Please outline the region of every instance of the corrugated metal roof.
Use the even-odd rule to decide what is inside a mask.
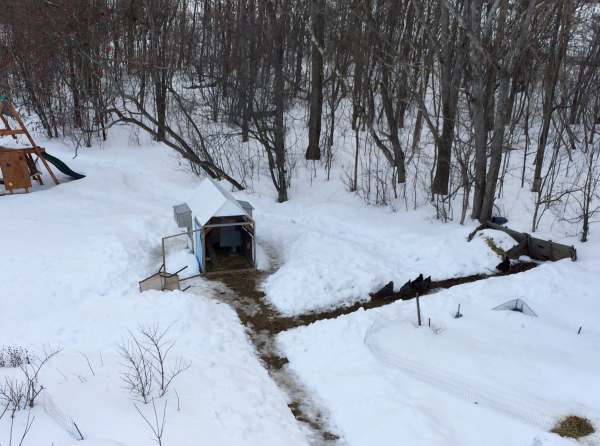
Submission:
[[[211,178],[206,178],[191,195],[187,203],[192,212],[193,218],[197,219],[201,225],[205,226],[212,217],[221,217],[247,215],[247,213],[236,199],[216,181]]]

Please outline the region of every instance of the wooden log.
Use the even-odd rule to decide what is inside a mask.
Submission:
[[[479,226],[471,233],[469,235],[467,239],[468,242],[470,242],[478,231],[485,229],[487,227],[486,223],[484,223]]]
[[[518,259],[520,256],[525,255],[530,256],[528,246],[528,240],[526,239],[509,249],[505,252],[506,257],[512,260]]]
[[[518,242],[522,242],[526,238],[526,234],[518,232],[497,224],[487,221],[476,228],[473,232],[468,235],[468,241],[470,242],[478,231],[485,229],[493,229],[501,231],[506,233]]]
[[[488,228],[498,230],[506,233],[514,239],[519,243],[526,239],[528,235],[528,234],[515,231],[503,226],[492,223],[488,221],[487,223],[486,221],[486,228]]]
[[[576,259],[576,252],[574,247],[561,244],[532,237],[530,241],[530,256],[532,259],[544,261],[556,261],[568,258],[572,260]]]
[[[488,221],[476,228],[468,237],[468,241],[471,241],[477,232],[487,228],[501,231],[506,233],[518,242],[518,244],[506,252],[507,257],[511,259],[515,259],[522,255],[527,255],[533,259],[543,261],[556,261],[569,258],[574,262],[577,258],[576,249],[572,246],[565,245],[532,237],[528,234],[512,230],[503,226],[492,223]]]

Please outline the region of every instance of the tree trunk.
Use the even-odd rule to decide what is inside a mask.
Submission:
[[[282,203],[288,200],[285,159],[285,139],[284,116],[284,81],[283,74],[284,52],[284,26],[283,19],[281,19],[277,37],[277,41],[275,67],[275,122],[274,148],[278,179],[277,192],[278,190],[278,202]]]
[[[442,132],[437,145],[437,160],[435,177],[432,186],[432,194],[447,195],[449,186],[452,148],[454,137],[455,120],[458,107],[458,90],[463,72],[464,48],[467,43],[466,33],[462,29],[456,39],[451,38],[450,33],[449,12],[446,6],[441,6],[441,37],[442,43],[441,78],[440,82],[442,97],[442,115],[443,119]],[[453,52],[457,53],[453,58]]]
[[[323,57],[317,45],[313,43],[312,48],[312,86],[309,99],[310,105],[310,113],[308,126],[309,132],[309,142],[305,157],[308,160],[319,160],[321,156],[319,143],[321,130],[322,118],[323,90]],[[313,0],[313,6],[312,25],[314,33],[320,47],[324,47],[324,33],[325,23],[324,16],[325,0]]]
[[[557,17],[556,20],[555,37],[552,42],[552,49],[558,43],[559,47],[550,58],[548,69],[548,76],[545,83],[545,95],[543,107],[543,113],[542,128],[540,132],[535,160],[535,167],[534,178],[532,188],[532,192],[539,192],[541,185],[541,179],[544,156],[550,125],[552,115],[554,111],[554,98],[560,67],[566,53],[571,25],[572,8],[569,6],[572,4],[571,0],[563,0],[567,4],[567,11],[563,12],[563,5],[558,5],[556,13]],[[559,29],[562,23],[562,31],[559,35]]]
[[[386,64],[385,63],[381,65],[382,79],[382,84],[381,93],[383,106],[387,121],[389,130],[389,138],[391,142],[394,155],[394,164],[397,170],[398,179],[397,180],[400,185],[406,182],[405,165],[405,155],[401,147],[399,139],[398,124],[396,114],[388,91],[389,79],[389,72]]]
[[[510,84],[510,80],[507,73],[502,73],[500,77],[498,96],[498,109],[497,107],[494,128],[494,133],[492,138],[490,152],[490,163],[486,181],[485,190],[481,210],[479,217],[479,221],[483,223],[492,217],[496,187],[501,166],[502,154],[502,150],[504,139],[504,130],[508,113],[507,107]]]
[[[478,219],[481,212],[485,191],[485,187],[487,160],[486,150],[487,146],[486,80],[485,60],[480,51],[474,50],[471,55],[473,70],[473,87],[471,95],[471,101],[475,148],[474,175],[474,191],[473,206],[471,218]],[[473,0],[471,9],[472,17],[472,28],[476,38],[481,38],[481,17],[483,0]],[[493,70],[488,70],[488,78]]]
[[[164,128],[166,119],[166,89],[162,82],[155,82],[155,101],[157,120],[157,141],[161,142],[165,140],[166,133]]]

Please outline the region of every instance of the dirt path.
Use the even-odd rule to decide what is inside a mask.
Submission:
[[[361,308],[368,309],[387,305],[401,298],[397,293],[387,298],[371,296],[370,300],[350,306],[319,313],[311,313],[294,317],[284,317],[264,301],[265,294],[258,290],[260,284],[281,265],[275,257],[271,263],[273,267],[267,272],[254,271],[238,273],[214,274],[208,277],[216,291],[217,298],[234,308],[247,331],[265,368],[276,383],[288,396],[291,401],[288,405],[296,418],[307,428],[309,441],[312,445],[321,446],[346,445],[345,441],[333,433],[328,421],[328,416],[323,409],[318,407],[290,370],[284,365],[288,363],[287,358],[281,356],[275,344],[276,336],[280,332],[307,325],[320,320],[337,318],[338,316],[354,312]],[[459,285],[489,278],[520,273],[536,267],[537,263],[516,263],[507,274],[477,275],[432,282],[432,293]],[[273,255],[276,251],[264,249]],[[415,298],[414,294],[403,300]]]
[[[327,414],[316,405],[309,394],[298,381],[296,377],[285,365],[288,361],[286,357],[281,357],[275,344],[276,334],[282,331],[292,327],[287,320],[264,302],[264,293],[256,290],[258,284],[269,275],[258,272],[245,272],[237,274],[217,274],[210,276],[210,281],[214,282],[217,298],[235,309],[249,336],[263,365],[277,385],[287,394],[290,401],[288,405],[297,420],[301,422],[304,427],[310,444],[316,446],[341,446],[346,444],[344,440],[335,435],[329,427]]]

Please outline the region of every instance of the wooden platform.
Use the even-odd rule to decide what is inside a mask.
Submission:
[[[27,148],[9,148],[2,146],[0,146],[0,152],[14,152],[19,151],[24,154],[36,154],[36,149],[31,147]],[[45,148],[40,147],[36,148],[41,152],[45,152]]]

